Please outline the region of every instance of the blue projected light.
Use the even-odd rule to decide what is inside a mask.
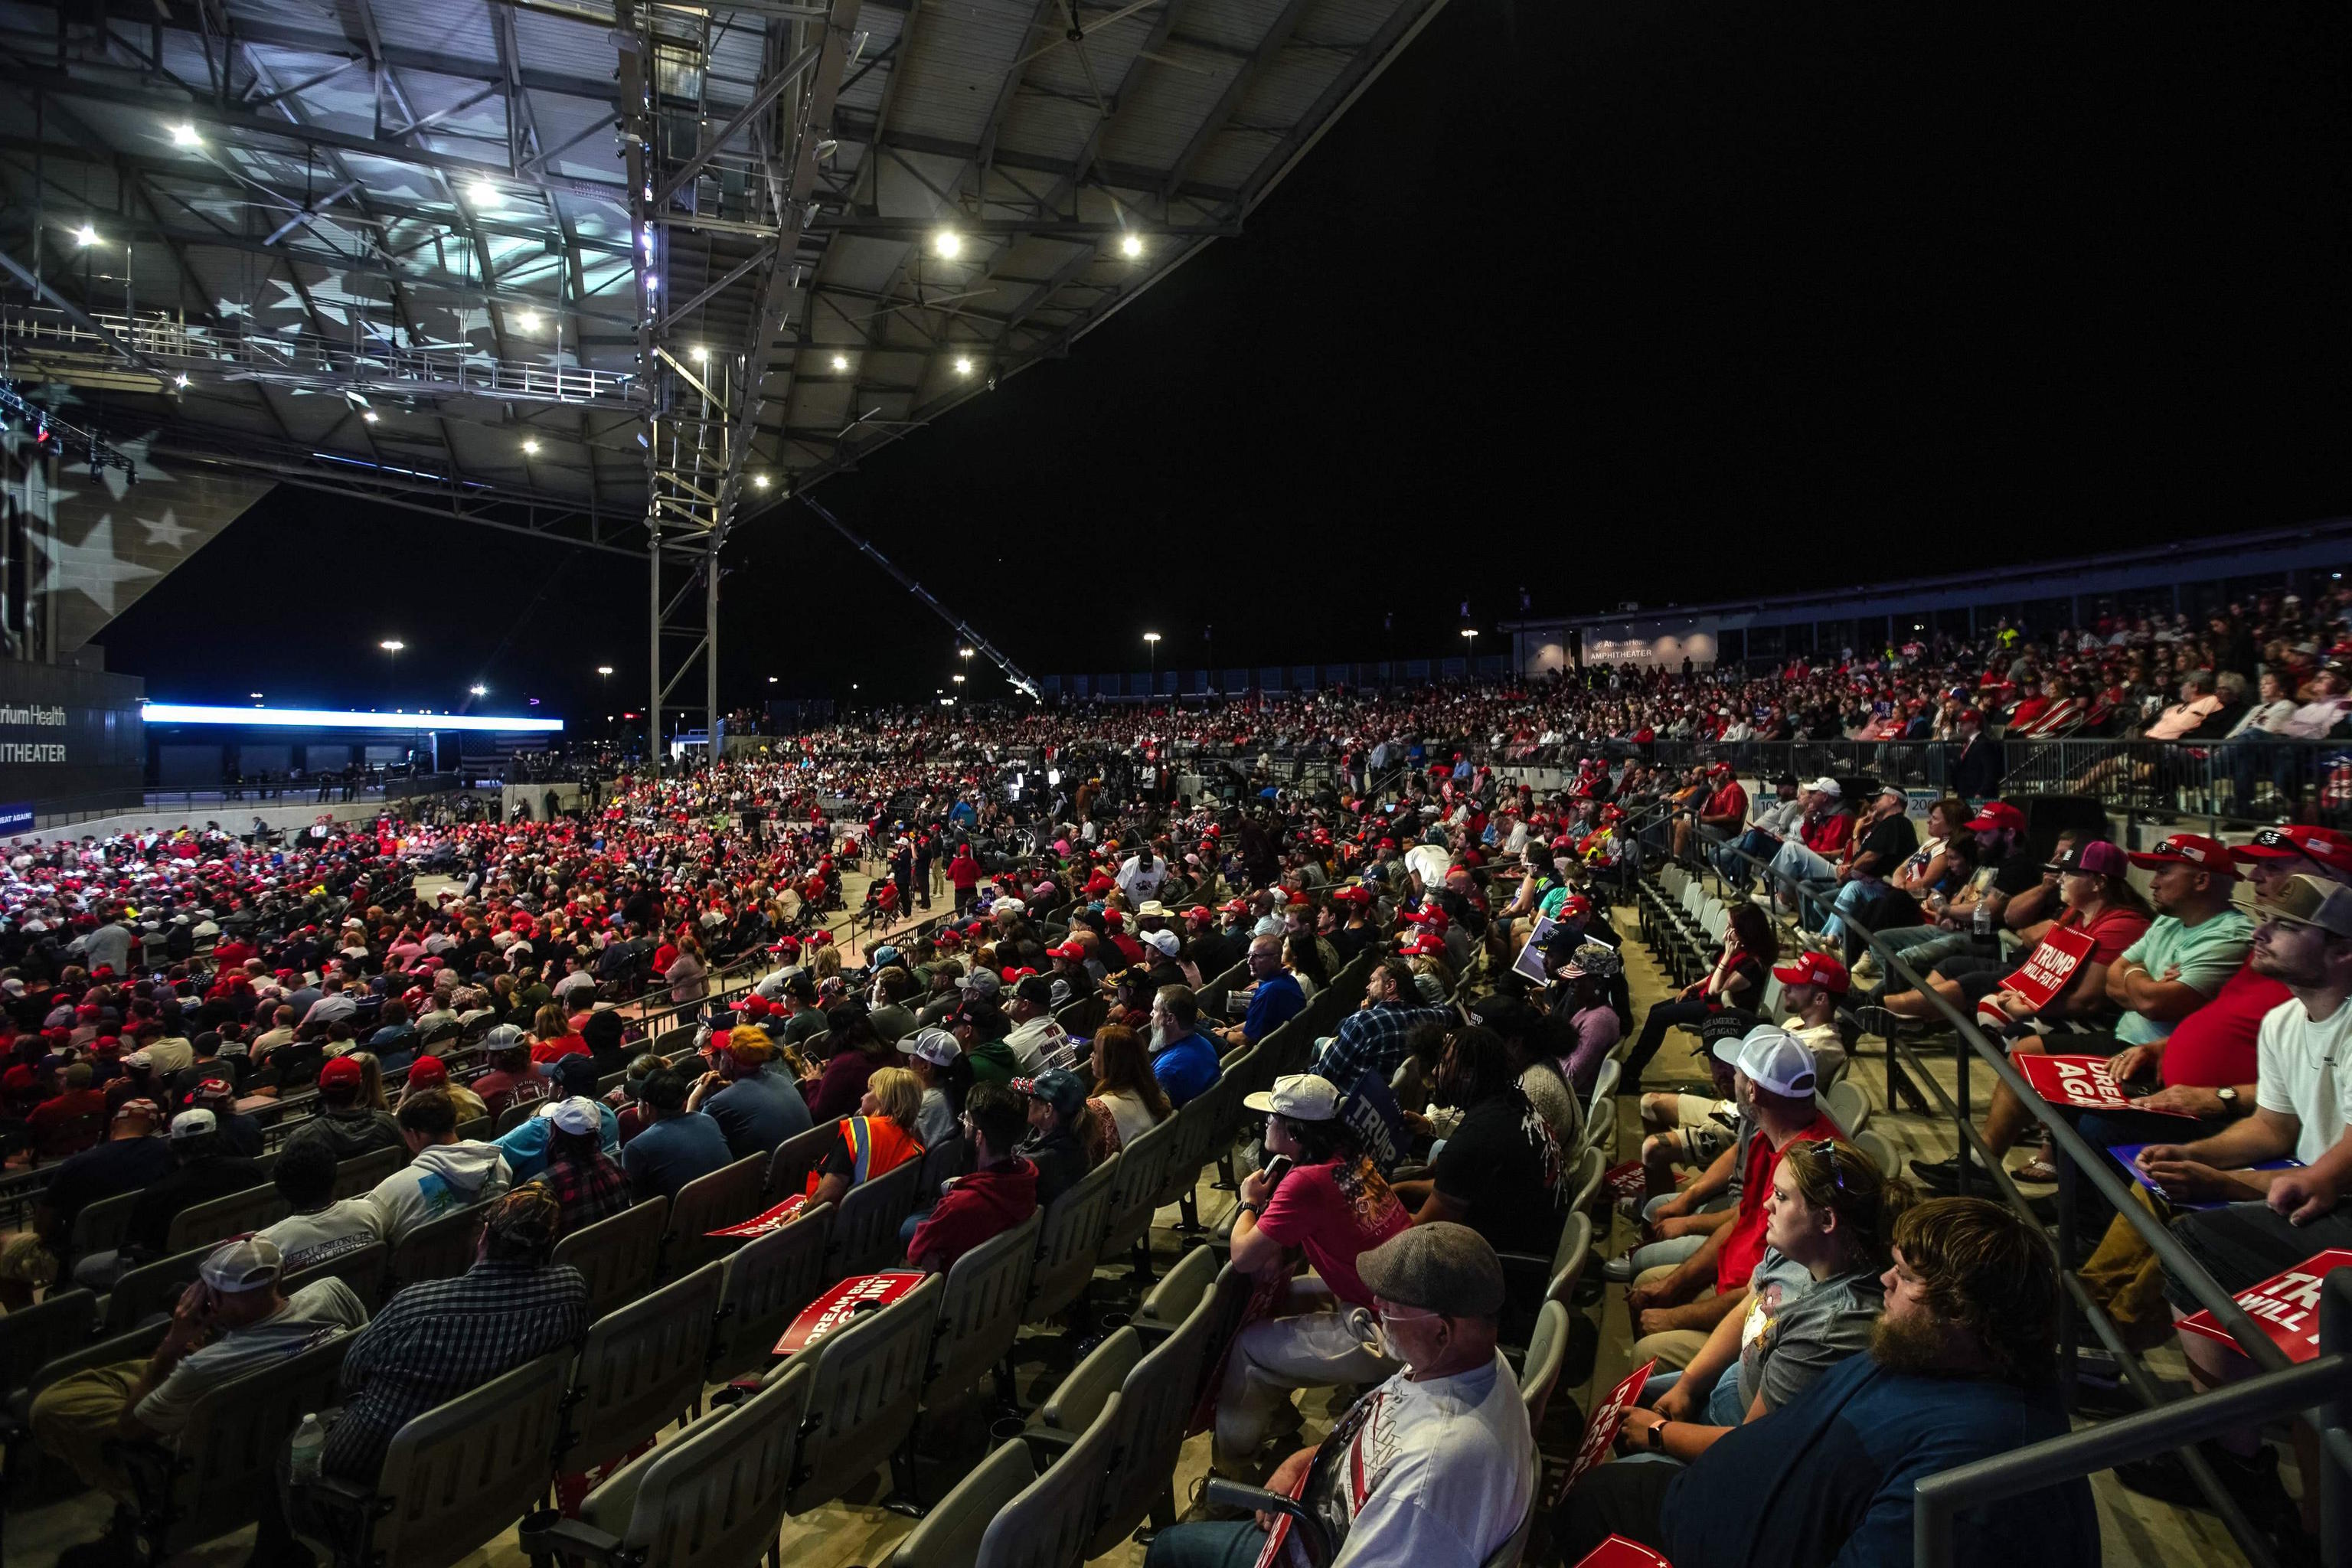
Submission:
[[[150,702],[144,705],[142,715],[146,722],[268,727],[559,732],[564,722],[559,719],[415,713],[362,712],[310,710],[278,710]]]

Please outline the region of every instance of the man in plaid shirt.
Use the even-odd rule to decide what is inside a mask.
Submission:
[[[562,1226],[562,1207],[548,1188],[533,1182],[507,1194],[488,1212],[478,1262],[459,1279],[420,1282],[400,1291],[352,1342],[341,1371],[346,1409],[329,1435],[320,1467],[324,1475],[365,1486],[374,1484],[393,1436],[406,1421],[550,1352],[578,1344],[588,1330],[588,1288],[577,1269],[548,1263]]]
[[[1339,1087],[1344,1096],[1366,1071],[1375,1071],[1385,1085],[1406,1055],[1406,1037],[1415,1026],[1426,1023],[1450,1024],[1457,1020],[1453,1007],[1416,1005],[1419,994],[1411,969],[1401,960],[1391,958],[1381,963],[1369,976],[1363,1005],[1341,1022],[1334,1038],[1323,1050],[1309,1071]]]

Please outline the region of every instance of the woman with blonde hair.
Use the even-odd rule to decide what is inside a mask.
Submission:
[[[534,1015],[530,1031],[532,1037],[530,1053],[533,1063],[553,1062],[565,1056],[591,1054],[586,1042],[572,1026],[569,1016],[561,1005],[550,1003],[540,1006]]]
[[[1871,1158],[1843,1141],[1820,1137],[1789,1143],[1774,1169],[1766,1208],[1766,1251],[1750,1277],[1747,1307],[1723,1317],[1685,1370],[1653,1377],[1643,1392],[1646,1408],[1628,1413],[1627,1446],[1688,1463],[1734,1427],[1769,1414],[1795,1399],[1824,1371],[1867,1346],[1881,1313],[1895,1224],[1917,1199],[1909,1183],[1883,1174]]]
[[[839,1203],[851,1188],[927,1152],[915,1130],[922,1102],[922,1088],[915,1074],[904,1068],[887,1067],[876,1069],[868,1079],[857,1113],[841,1120],[839,1139],[822,1164],[808,1175],[805,1190],[808,1205]]]

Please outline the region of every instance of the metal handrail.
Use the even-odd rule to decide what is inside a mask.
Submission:
[[[1913,1553],[1916,1568],[1949,1568],[1954,1560],[1951,1521],[1960,1510],[2025,1493],[2281,1415],[2322,1405],[2319,1490],[2321,1504],[2320,1562],[2342,1563],[2352,1550],[2352,1522],[2347,1522],[2346,1482],[2352,1464],[2352,1270],[2337,1270],[2322,1280],[2320,1356],[2315,1361],[2274,1370],[2190,1398],[1937,1473],[1914,1483]],[[2269,1562],[2267,1549],[2249,1556]]]

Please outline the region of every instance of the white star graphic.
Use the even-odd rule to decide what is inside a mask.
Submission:
[[[44,558],[43,577],[35,591],[38,593],[77,591],[100,605],[110,618],[118,613],[117,584],[160,575],[154,570],[118,559],[114,544],[111,513],[103,516],[79,545],[35,537],[31,542]]]
[[[250,318],[251,307],[246,303],[222,299],[215,301],[216,313],[225,319],[242,316]]]
[[[177,551],[188,541],[195,537],[196,530],[177,523],[174,511],[167,510],[161,521],[141,518],[136,520],[146,531],[148,543]]]

